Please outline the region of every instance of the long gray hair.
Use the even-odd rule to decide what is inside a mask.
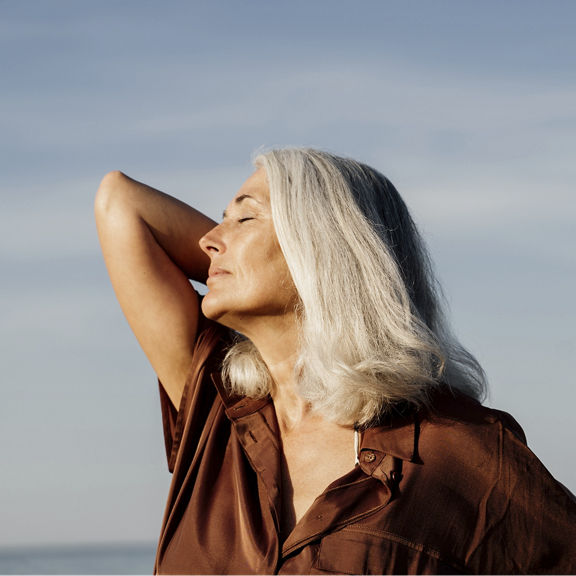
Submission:
[[[440,304],[442,298],[425,246],[402,198],[388,179],[377,171],[356,161],[313,149],[278,149],[256,156],[255,165],[265,169],[269,185],[272,216],[279,243],[300,297],[298,316],[301,327],[301,351],[296,373],[300,395],[326,417],[343,425],[369,425],[400,404],[426,405],[430,391],[442,385],[450,386],[478,399],[483,397],[486,386],[484,373],[478,362],[452,335]],[[224,363],[224,378],[233,392],[255,397],[267,394],[272,384],[268,371],[254,345],[248,340],[240,340],[229,351]]]

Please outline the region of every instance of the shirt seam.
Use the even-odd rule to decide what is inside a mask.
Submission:
[[[318,537],[327,532],[324,528],[323,530],[318,530],[311,534],[295,542],[288,548],[284,550],[281,550],[281,555],[284,560],[297,549],[307,545],[310,542],[319,539]],[[352,520],[353,523],[364,519],[384,508],[387,504],[387,503],[364,512]],[[351,521],[349,518],[348,520],[336,523],[329,528],[328,532],[331,533],[336,532],[349,527],[347,523]]]
[[[356,523],[357,524],[345,526],[341,531],[348,531],[373,535],[396,543],[426,555],[444,563],[448,564],[461,571],[465,571],[465,564],[447,556],[437,549],[414,541],[389,531],[375,528]]]

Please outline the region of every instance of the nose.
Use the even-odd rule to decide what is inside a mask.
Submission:
[[[205,252],[210,258],[216,253],[221,253],[224,249],[224,245],[222,241],[222,237],[220,231],[220,225],[217,225],[204,235],[199,241],[199,245],[203,252]]]

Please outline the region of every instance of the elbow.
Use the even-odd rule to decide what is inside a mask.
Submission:
[[[94,208],[97,220],[110,212],[111,208],[118,199],[128,177],[120,171],[115,170],[108,173],[103,177],[101,181],[95,197]]]

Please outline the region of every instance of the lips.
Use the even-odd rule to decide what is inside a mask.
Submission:
[[[209,270],[208,279],[208,280],[212,280],[216,278],[222,277],[228,275],[230,275],[230,272],[223,268],[219,267],[213,267],[211,266]]]

